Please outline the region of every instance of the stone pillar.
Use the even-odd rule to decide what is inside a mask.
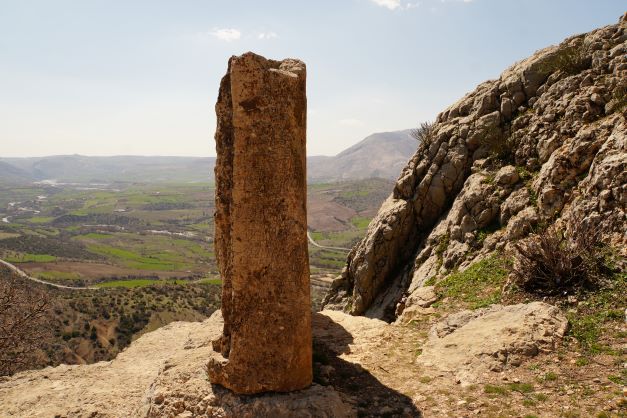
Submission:
[[[271,391],[284,392],[306,388],[312,381],[311,309],[306,221],[306,71],[304,62],[292,59],[272,61],[250,52],[230,59],[227,74],[222,78],[216,110],[218,123],[216,132],[217,158],[215,171],[216,185],[215,242],[216,255],[223,282],[222,301],[224,328],[222,337],[213,344],[218,353],[209,361],[208,372],[211,381],[243,394]]]

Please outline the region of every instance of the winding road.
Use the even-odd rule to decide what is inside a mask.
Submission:
[[[76,287],[63,285],[42,280],[31,276],[13,264],[1,259],[0,258],[0,263],[13,271],[20,276],[31,281],[50,286],[61,289],[74,290],[97,290],[101,288],[95,287]],[[328,250],[346,252],[350,251],[350,249],[341,247],[325,246],[319,244],[315,242],[311,236],[309,231],[307,231],[307,236],[310,243],[315,246],[319,248]]]
[[[352,249],[340,247],[324,246],[319,244],[314,241],[310,234],[310,233],[309,229],[307,232],[307,236],[310,243],[315,246],[322,249],[332,250],[346,252],[348,252]]]
[[[94,287],[77,287],[67,286],[49,282],[39,279],[30,276],[22,270],[16,266],[6,261],[0,259],[0,264],[4,265],[15,272],[15,273],[24,278],[38,283],[43,284],[62,289],[77,290],[96,290],[100,288]]]

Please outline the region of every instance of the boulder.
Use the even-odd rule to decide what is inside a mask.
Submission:
[[[537,211],[534,207],[526,207],[511,218],[508,222],[505,235],[508,241],[516,240],[531,232],[532,228],[537,224],[539,219]]]
[[[505,201],[501,204],[500,211],[500,225],[506,225],[509,219],[516,214],[529,205],[530,194],[527,188],[523,187],[511,193]]]
[[[498,184],[505,185],[512,185],[516,183],[520,178],[518,172],[514,166],[510,165],[503,167],[497,172],[495,176],[495,180]]]
[[[411,294],[407,299],[406,306],[418,306],[423,308],[427,308],[437,301],[438,297],[435,291],[435,286],[423,286],[425,287],[420,287],[413,292]]]
[[[442,320],[432,327],[429,338],[417,360],[422,365],[453,374],[456,378],[464,383],[480,382],[484,373],[501,371],[507,368],[518,366],[526,360],[541,353],[555,350],[562,339],[567,329],[568,321],[558,308],[542,302],[506,306],[497,305],[473,311],[466,310],[453,314]]]

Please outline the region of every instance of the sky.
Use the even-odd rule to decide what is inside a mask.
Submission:
[[[0,0],[0,157],[14,157],[71,154],[96,155],[160,155],[215,156],[215,106],[220,78],[224,75],[229,57],[251,51],[273,59],[298,58],[307,64],[308,126],[308,155],[334,155],[372,133],[410,128],[430,119],[483,81],[495,78],[511,64],[550,44],[558,43],[565,37],[617,22],[625,10],[625,0],[256,0]]]

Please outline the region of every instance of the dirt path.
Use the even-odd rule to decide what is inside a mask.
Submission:
[[[351,250],[348,248],[339,247],[325,246],[319,244],[315,242],[311,236],[309,231],[307,231],[307,236],[310,243],[315,246],[319,248],[324,249],[336,251],[347,252]]]
[[[432,322],[438,320],[436,311],[409,325],[388,324],[379,320],[352,316],[336,311],[324,311],[314,315],[312,322],[314,342],[314,380],[318,387],[338,392],[355,413],[335,416],[400,417],[510,417],[619,416],[624,410],[620,386],[611,379],[618,379],[616,356],[604,354],[585,368],[576,364],[575,349],[542,353],[518,367],[513,366],[502,372],[486,372],[476,384],[464,385],[452,375],[416,361],[420,355]],[[207,359],[212,355],[211,341],[221,333],[223,322],[218,313],[203,322],[176,322],[144,335],[111,361],[81,366],[62,366],[18,373],[13,377],[0,379],[0,417],[96,416],[100,417],[145,416],[155,417],[176,416],[243,416],[243,414],[219,412],[219,408],[243,404],[225,391],[208,384],[205,369]]]
[[[89,290],[100,289],[95,287],[77,287],[67,286],[49,282],[39,279],[30,276],[16,266],[6,261],[0,259],[0,263],[12,270],[17,274],[22,277],[32,281],[54,287],[62,289],[77,290]]]

